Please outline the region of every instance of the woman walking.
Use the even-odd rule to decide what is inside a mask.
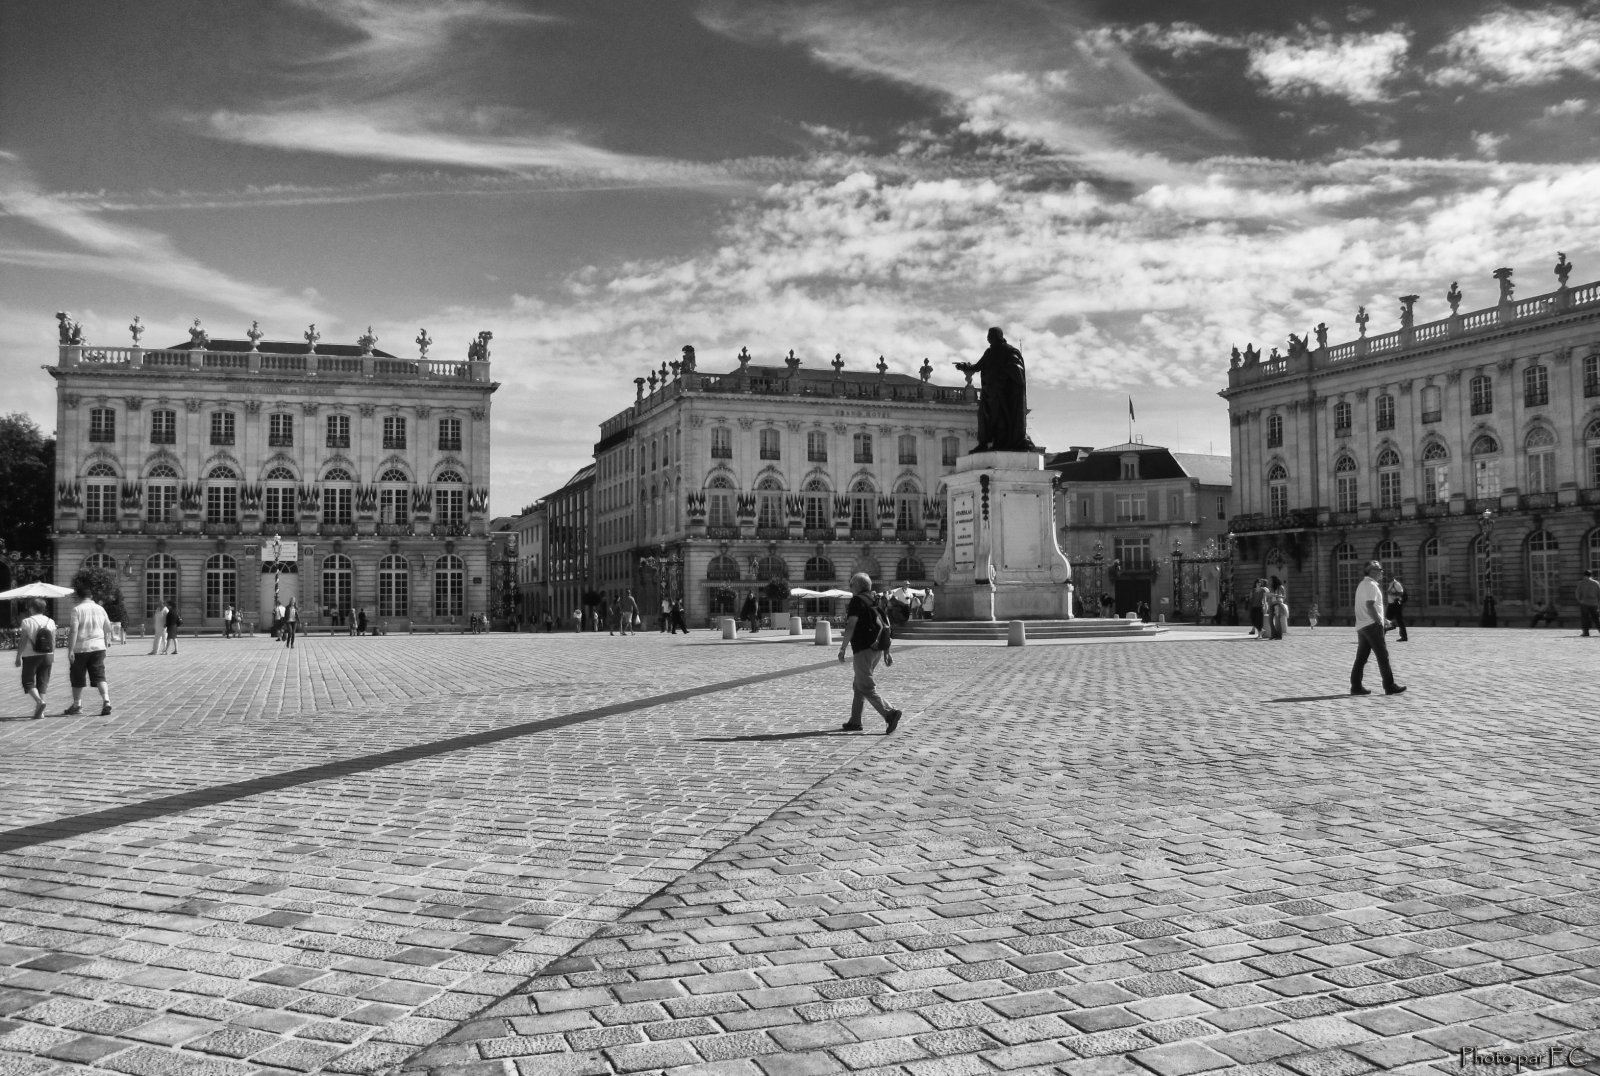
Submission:
[[[1289,617],[1286,586],[1278,576],[1272,575],[1269,580],[1268,603],[1268,618],[1272,639],[1282,639],[1286,633]]]
[[[291,599],[285,610],[283,628],[285,643],[288,648],[294,648],[298,621],[298,604],[297,599]]]

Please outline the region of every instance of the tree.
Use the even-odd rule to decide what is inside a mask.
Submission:
[[[0,538],[7,550],[33,556],[46,552],[53,519],[54,495],[54,438],[45,437],[36,422],[25,413],[17,412],[0,417]]]
[[[108,619],[115,623],[125,623],[126,612],[123,596],[114,574],[104,568],[83,568],[74,574],[71,584],[76,591],[80,586],[88,591],[91,597],[105,609]]]

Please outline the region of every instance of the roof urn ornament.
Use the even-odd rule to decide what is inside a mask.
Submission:
[[[132,337],[133,347],[137,349],[141,347],[141,338],[145,331],[140,316],[136,314],[128,327]]]
[[[842,370],[844,366],[844,362],[841,354],[836,353],[835,357],[831,364],[835,372],[835,378],[837,379],[842,376]]]
[[[251,352],[259,351],[259,342],[265,335],[259,327],[259,321],[252,321],[251,327],[245,335],[251,342]]]
[[[653,371],[648,375],[647,380],[652,394],[655,390],[657,382],[657,374]]]
[[[879,371],[880,380],[884,379],[888,371],[888,365],[884,357],[881,354],[875,368]]]
[[[929,359],[925,357],[924,361],[919,370],[920,377],[923,382],[930,382],[933,368]]]
[[[311,323],[303,336],[308,346],[308,354],[314,354],[316,349],[316,344],[321,338],[321,334],[317,332],[315,323]]]
[[[201,319],[196,317],[188,331],[190,336],[189,347],[193,349],[204,349],[209,343],[209,335],[202,327]]]
[[[419,335],[414,341],[419,347],[421,359],[426,360],[428,355],[428,350],[433,341],[424,327],[419,329]]]
[[[362,355],[371,355],[378,340],[378,338],[369,324],[366,333],[358,337],[357,343],[362,349]]]
[[[467,357],[469,361],[480,361],[487,362],[490,356],[489,343],[492,339],[492,332],[485,330],[478,333],[475,341],[469,345]]]
[[[1498,282],[1500,290],[1500,303],[1507,304],[1513,302],[1514,286],[1512,279],[1513,269],[1508,267],[1502,267],[1494,270],[1493,277]]]
[[[1358,308],[1358,313],[1355,319],[1360,337],[1365,337],[1367,324],[1370,320],[1370,316],[1366,310],[1365,306],[1363,305]]]
[[[1567,281],[1573,267],[1567,258],[1564,252],[1558,252],[1558,259],[1554,269],[1560,289],[1565,290],[1568,286]]]
[[[1463,295],[1458,287],[1459,281],[1453,281],[1451,286],[1446,296],[1447,301],[1450,307],[1452,317],[1458,316],[1458,310],[1463,298]]]
[[[741,347],[741,351],[737,357],[739,364],[739,374],[745,374],[752,357],[749,353],[747,347]]]

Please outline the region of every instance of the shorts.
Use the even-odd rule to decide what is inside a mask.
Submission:
[[[69,683],[74,690],[80,690],[88,684],[98,687],[105,683],[105,650],[76,653],[72,658],[69,673]]]
[[[47,689],[51,676],[53,664],[53,655],[37,655],[22,658],[21,675],[22,690],[26,693],[36,688],[42,696]]]

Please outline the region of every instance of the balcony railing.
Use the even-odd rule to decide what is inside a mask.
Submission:
[[[268,434],[268,443],[269,447],[292,447],[294,443],[292,434],[280,434]]]
[[[1433,410],[1431,411],[1425,411],[1421,413],[1421,421],[1426,424],[1441,422],[1442,414],[1441,410]]]
[[[451,438],[446,438],[440,437],[437,448],[441,451],[461,451],[462,447],[462,442],[459,437]]]
[[[1554,509],[1557,505],[1557,495],[1552,492],[1521,494],[1519,500],[1519,505],[1522,510],[1547,510]]]
[[[408,360],[371,355],[349,356],[242,351],[210,351],[203,349],[149,349],[134,347],[103,347],[92,345],[60,345],[57,367],[82,369],[113,368],[123,372],[147,370],[168,377],[174,368],[202,369],[212,376],[291,375],[297,376],[370,377],[380,380],[445,380],[487,383],[492,380],[490,362],[470,361]]]
[[[344,435],[330,435],[326,438],[325,447],[332,448],[347,449],[351,447],[351,437],[348,434]]]

